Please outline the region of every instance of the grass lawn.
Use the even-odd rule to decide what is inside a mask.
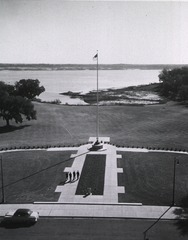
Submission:
[[[5,189],[5,198],[7,203],[31,202],[36,201],[57,201],[60,193],[55,193],[56,186],[65,180],[64,168],[72,165],[73,159],[69,160],[70,156],[73,152],[69,151],[64,152],[56,151],[51,152],[45,151],[27,151],[23,152],[17,152],[7,153],[3,154],[4,183],[4,185],[9,185]],[[12,185],[16,181],[31,175],[37,173],[31,177],[24,179]],[[49,167],[56,164],[58,165],[45,171],[41,171],[41,170]],[[0,199],[2,198],[0,190]],[[1,179],[0,182],[1,185]]]
[[[146,205],[169,205],[172,203],[173,187],[174,160],[175,155],[179,161],[179,165],[176,165],[175,198],[175,202],[178,206],[182,198],[188,195],[188,186],[187,182],[188,176],[188,159],[187,155],[174,154],[164,153],[145,153],[123,152],[118,153],[122,155],[122,159],[118,159],[118,167],[123,167],[123,173],[118,173],[118,185],[125,186],[125,194],[119,194],[119,202],[140,202]]]
[[[111,138],[111,143],[124,146],[164,147],[167,148],[188,149],[187,145],[188,139],[188,134],[186,134],[188,127],[188,108],[174,103],[169,103],[165,104],[148,106],[99,106],[100,136],[106,136]],[[35,103],[35,107],[37,111],[37,120],[25,121],[21,125],[17,125],[13,122],[12,124],[19,127],[12,128],[9,132],[3,127],[5,123],[0,118],[0,148],[6,147],[23,146],[35,146],[59,144],[66,145],[70,145],[88,142],[89,137],[96,136],[96,106],[67,106],[47,104]]]
[[[79,195],[84,195],[87,193],[87,189],[90,188],[91,188],[92,195],[103,195],[104,185],[105,168],[106,160],[106,155],[104,154],[97,155],[89,154],[90,155],[86,155],[86,157],[82,171],[77,189],[76,194]]]
[[[111,137],[111,143],[124,146],[136,146],[185,149],[188,150],[188,136],[187,132],[188,126],[188,108],[174,103],[169,103],[161,105],[147,106],[99,106],[100,120],[100,136]],[[35,103],[35,107],[37,111],[37,121],[24,121],[22,125],[11,123],[15,126],[8,131],[4,126],[4,122],[0,118],[0,148],[13,147],[55,145],[73,145],[87,142],[90,137],[96,135],[96,106],[67,106],[47,104]],[[147,153],[128,153],[122,152],[123,158],[117,161],[119,166],[124,168],[124,174],[118,174],[119,185],[125,186],[126,194],[119,194],[119,202],[141,202],[144,204],[149,204],[170,205],[172,198],[173,160],[173,154]],[[53,201],[58,198],[59,193],[54,193],[56,186],[65,179],[63,171],[65,166],[71,166],[71,160],[41,173],[10,186],[5,189],[7,202]],[[71,152],[49,152],[45,151],[34,151],[7,153],[3,153],[5,185],[13,182],[37,171],[70,157]],[[188,192],[187,178],[188,166],[187,155],[178,156],[182,163],[177,167],[176,194],[176,203]]]
[[[125,186],[125,194],[119,194],[119,202],[140,202],[145,205],[170,205],[172,202],[173,176],[173,162],[175,155],[180,163],[176,167],[176,179],[175,202],[178,206],[182,198],[188,196],[188,186],[187,182],[188,174],[188,166],[187,155],[163,153],[145,153],[123,152],[117,152],[123,156],[117,160],[117,167],[123,168],[123,173],[118,173],[118,186]],[[7,203],[24,203],[36,201],[57,201],[60,193],[55,193],[56,186],[60,185],[64,182],[65,178],[64,168],[72,166],[73,159],[70,159],[70,155],[76,152],[70,151],[55,151],[51,152],[43,150],[39,151],[30,151],[6,153],[3,154],[4,184],[8,185],[5,189],[5,197]],[[91,187],[93,195],[102,195],[104,188],[104,176],[106,155],[86,155],[86,160],[82,170],[76,193],[76,194],[85,196],[87,188]],[[40,171],[47,168],[49,170]],[[0,199],[2,198],[0,190]]]

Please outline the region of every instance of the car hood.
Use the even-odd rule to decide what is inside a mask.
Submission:
[[[39,217],[39,213],[37,212],[31,212],[33,213],[29,216],[32,217]]]
[[[12,217],[14,215],[15,211],[9,211],[11,212],[7,212],[5,215],[5,217]]]
[[[38,218],[39,217],[39,213],[37,212],[32,212],[30,216],[27,217],[30,218]],[[11,212],[7,212],[5,215],[5,218],[12,217],[14,215],[15,211],[9,211]]]

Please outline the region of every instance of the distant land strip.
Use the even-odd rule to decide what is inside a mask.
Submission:
[[[15,71],[49,71],[68,70],[96,70],[96,64],[12,64],[0,63],[0,71],[6,71],[4,70]],[[171,69],[184,67],[188,67],[188,64],[148,64],[144,65],[140,64],[99,64],[99,70],[126,70],[130,69],[149,70],[161,70],[165,68],[167,69]]]

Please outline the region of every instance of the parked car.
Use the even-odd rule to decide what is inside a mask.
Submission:
[[[23,222],[37,222],[37,221],[39,217],[39,213],[37,212],[32,211],[29,209],[16,209],[18,210],[8,212],[5,214],[4,219],[6,221]]]

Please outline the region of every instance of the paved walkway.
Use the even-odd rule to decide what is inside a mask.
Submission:
[[[124,170],[117,167],[117,158],[121,158],[121,155],[117,155],[116,151],[116,147],[106,144],[103,145],[103,149],[100,151],[88,151],[92,144],[88,144],[82,146],[78,148],[78,152],[70,157],[75,158],[73,163],[71,167],[65,168],[64,172],[69,172],[73,173],[73,171],[78,171],[81,173],[87,155],[101,155],[101,154],[106,156],[106,162],[104,180],[104,190],[103,195],[90,195],[86,197],[82,195],[76,195],[77,185],[78,187],[78,181],[68,182],[63,185],[57,186],[55,192],[61,192],[58,202],[61,203],[67,203],[71,202],[78,203],[118,203],[118,193],[125,193],[124,187],[118,186],[117,177],[118,172],[122,172]]]
[[[117,159],[122,157],[121,155],[117,155],[117,151],[127,151],[150,152],[151,150],[144,149],[118,148],[108,144],[111,138],[100,138],[99,141],[104,141],[103,149],[98,151],[89,151],[90,148],[95,140],[95,138],[90,138],[88,144],[78,147],[71,148],[78,151],[70,156],[74,159],[72,166],[64,169],[64,172],[68,172],[79,171],[81,174],[87,153],[97,155],[104,154],[106,157],[106,162],[104,180],[104,190],[103,195],[90,195],[86,197],[75,194],[77,189],[78,181],[76,181],[62,185],[58,185],[55,190],[55,192],[59,192],[60,196],[57,202],[36,202],[32,204],[0,204],[0,216],[4,216],[6,212],[20,208],[29,208],[35,211],[39,211],[40,216],[47,217],[103,217],[126,218],[140,218],[157,219],[170,207],[166,206],[143,206],[142,203],[134,203],[128,204],[122,203],[118,203],[118,193],[125,193],[126,189],[122,186],[118,186],[118,173],[122,173],[123,169],[117,167]],[[164,215],[162,219],[175,219],[176,217],[173,212],[175,208],[170,208],[168,212]],[[66,148],[51,148],[47,151],[64,151]]]
[[[38,211],[41,217],[95,217],[112,218],[130,218],[151,219],[158,219],[168,208],[168,206],[141,206],[121,204],[85,204],[67,203],[69,204],[45,203],[47,204],[41,203],[42,204],[0,204],[0,216],[4,216],[6,212],[20,208],[29,208],[34,211]],[[161,219],[175,219],[176,215],[172,214],[175,208],[171,208]]]

